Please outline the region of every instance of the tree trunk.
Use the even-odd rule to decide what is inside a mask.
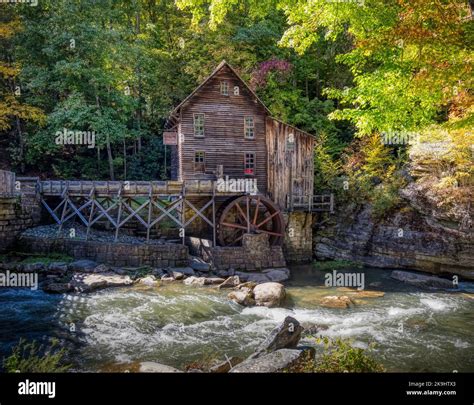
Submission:
[[[109,175],[111,180],[113,181],[115,180],[113,163],[113,159],[110,141],[109,135],[107,135],[106,140],[107,153],[108,157],[109,169]]]
[[[124,180],[126,180],[127,176],[127,159],[126,144],[126,140],[124,136],[123,143],[123,147],[124,165]]]
[[[24,148],[24,141],[23,134],[21,128],[21,123],[18,116],[16,116],[16,124],[18,136],[19,144],[19,150],[20,170],[23,175],[25,173],[25,169]]]
[[[109,166],[109,175],[111,180],[113,181],[115,180],[113,162],[112,150],[111,147],[109,134],[107,134],[106,137],[106,144],[107,154]],[[99,114],[101,114],[99,97],[96,93],[96,105],[98,109]]]

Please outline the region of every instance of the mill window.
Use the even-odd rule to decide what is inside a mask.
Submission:
[[[254,175],[255,173],[255,161],[256,161],[255,157],[255,153],[245,153],[244,156],[244,174],[247,175]]]
[[[195,113],[194,116],[194,136],[197,137],[204,137],[204,119],[205,115],[202,113]]]

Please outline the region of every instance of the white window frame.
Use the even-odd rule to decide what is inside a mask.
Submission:
[[[205,137],[205,114],[203,113],[194,113],[193,116],[193,125],[194,137],[202,138]],[[202,117],[202,124],[196,121],[201,117]]]
[[[221,95],[228,96],[229,96],[229,82],[227,81],[221,81],[220,84],[220,91]]]
[[[244,135],[245,139],[255,139],[255,120],[254,116],[245,116],[244,119]],[[251,119],[251,124],[250,124],[246,121],[249,119]]]

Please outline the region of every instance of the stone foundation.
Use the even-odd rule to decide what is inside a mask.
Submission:
[[[57,239],[30,237],[21,236],[17,243],[18,250],[33,253],[47,254],[52,253],[60,253],[65,254],[77,259],[88,259],[93,260],[99,263],[105,263],[112,266],[135,267],[140,266],[163,267],[182,267],[188,265],[188,247],[183,245],[175,244],[133,244],[63,239]]]
[[[3,252],[12,246],[20,232],[35,225],[39,221],[40,213],[39,206],[29,199],[17,196],[10,197],[0,197],[0,252]]]
[[[291,263],[304,263],[311,262],[313,257],[312,238],[312,214],[305,212],[292,212],[284,214],[286,226],[286,230],[283,249],[287,261]]]
[[[251,234],[247,234],[243,236],[242,246],[234,247],[213,247],[210,240],[191,237],[186,239],[191,253],[202,258],[213,266],[217,270],[227,270],[231,268],[238,270],[252,271],[256,271],[268,268],[278,268],[285,267],[286,263],[281,246],[269,246],[268,240],[268,236],[264,234],[255,235]]]

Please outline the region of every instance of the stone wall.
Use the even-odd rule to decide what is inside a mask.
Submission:
[[[9,197],[0,197],[0,252],[4,252],[12,246],[20,232],[29,227],[33,226],[39,221],[40,211],[38,205],[32,201],[19,196],[11,196]]]
[[[243,236],[242,246],[230,247],[213,247],[210,240],[191,237],[186,239],[191,253],[202,258],[213,266],[217,270],[226,270],[232,268],[237,270],[254,271],[269,268],[278,268],[285,267],[286,263],[281,246],[269,246],[268,240],[268,236],[264,234],[255,235],[251,234],[247,234]]]
[[[19,238],[17,245],[18,249],[26,252],[46,254],[51,253],[60,253],[65,254],[77,259],[90,259],[100,263],[106,263],[112,266],[134,267],[139,266],[166,267],[180,267],[188,265],[188,247],[180,244],[132,244],[76,240],[68,239],[57,239],[30,237],[23,236]]]
[[[286,230],[283,248],[284,254],[288,262],[293,263],[304,263],[312,261],[313,254],[312,241],[312,214],[305,212],[292,212],[284,214],[287,229]]]

